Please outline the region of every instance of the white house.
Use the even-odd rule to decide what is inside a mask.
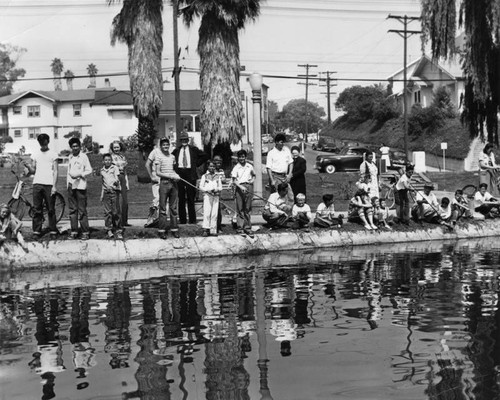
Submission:
[[[458,109],[461,107],[461,101],[464,91],[465,82],[462,73],[457,64],[450,64],[450,72],[446,69],[426,55],[423,56],[408,64],[406,68],[408,93],[406,94],[407,98],[408,111],[414,104],[419,104],[423,107],[430,107],[435,90],[444,85],[450,93],[451,99]],[[403,103],[404,68],[402,69],[387,78],[389,82],[392,86],[392,90],[399,102]]]

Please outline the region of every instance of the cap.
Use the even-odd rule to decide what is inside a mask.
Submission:
[[[432,190],[434,190],[434,185],[431,183],[426,183],[425,185],[424,183],[424,188],[428,188]]]

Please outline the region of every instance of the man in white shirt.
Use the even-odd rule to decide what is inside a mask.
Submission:
[[[288,147],[284,146],[287,137],[283,134],[279,133],[274,137],[275,147],[268,152],[266,163],[267,174],[268,174],[271,193],[277,192],[277,186],[281,183],[285,183],[289,185],[292,173],[293,159],[290,151]],[[289,199],[293,201],[293,192],[290,186],[288,192]]]
[[[399,179],[396,185],[395,200],[397,205],[398,218],[398,222],[403,223],[401,224],[409,225],[410,219],[410,203],[409,192],[411,189],[410,181],[414,171],[413,165],[408,165],[405,172]]]
[[[78,235],[78,221],[80,221],[80,225],[82,232],[82,240],[89,240],[89,225],[87,211],[87,177],[93,172],[87,155],[81,152],[81,143],[79,138],[70,138],[69,143],[72,153],[69,157],[67,176],[67,184],[69,211],[69,216],[71,228],[69,239],[76,239]]]
[[[58,232],[56,226],[56,221],[54,203],[51,199],[51,195],[57,192],[56,186],[58,174],[57,154],[48,148],[50,140],[49,136],[44,133],[40,133],[37,138],[41,149],[32,156],[33,164],[24,163],[31,174],[34,174],[33,185],[33,204],[34,208],[33,223],[33,234],[37,239],[42,235],[43,215],[43,205],[46,204],[48,210],[49,230],[51,239],[56,239]]]

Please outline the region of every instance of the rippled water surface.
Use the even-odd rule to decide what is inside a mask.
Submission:
[[[500,311],[499,306],[500,244],[485,242],[421,245],[416,248],[397,247],[338,250],[255,258],[200,261],[196,264],[85,267],[3,275],[0,329],[0,399],[7,399],[361,399],[500,399]]]

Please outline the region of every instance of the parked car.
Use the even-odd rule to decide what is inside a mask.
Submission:
[[[332,152],[336,153],[339,152],[339,149],[334,145],[326,143],[313,143],[312,145],[312,149],[317,151]]]
[[[354,146],[349,146],[344,148],[337,154],[324,154],[318,155],[316,159],[315,168],[320,172],[326,172],[331,174],[337,171],[345,172],[354,171],[359,171],[360,166],[364,159],[364,153],[372,151],[366,147]]]

